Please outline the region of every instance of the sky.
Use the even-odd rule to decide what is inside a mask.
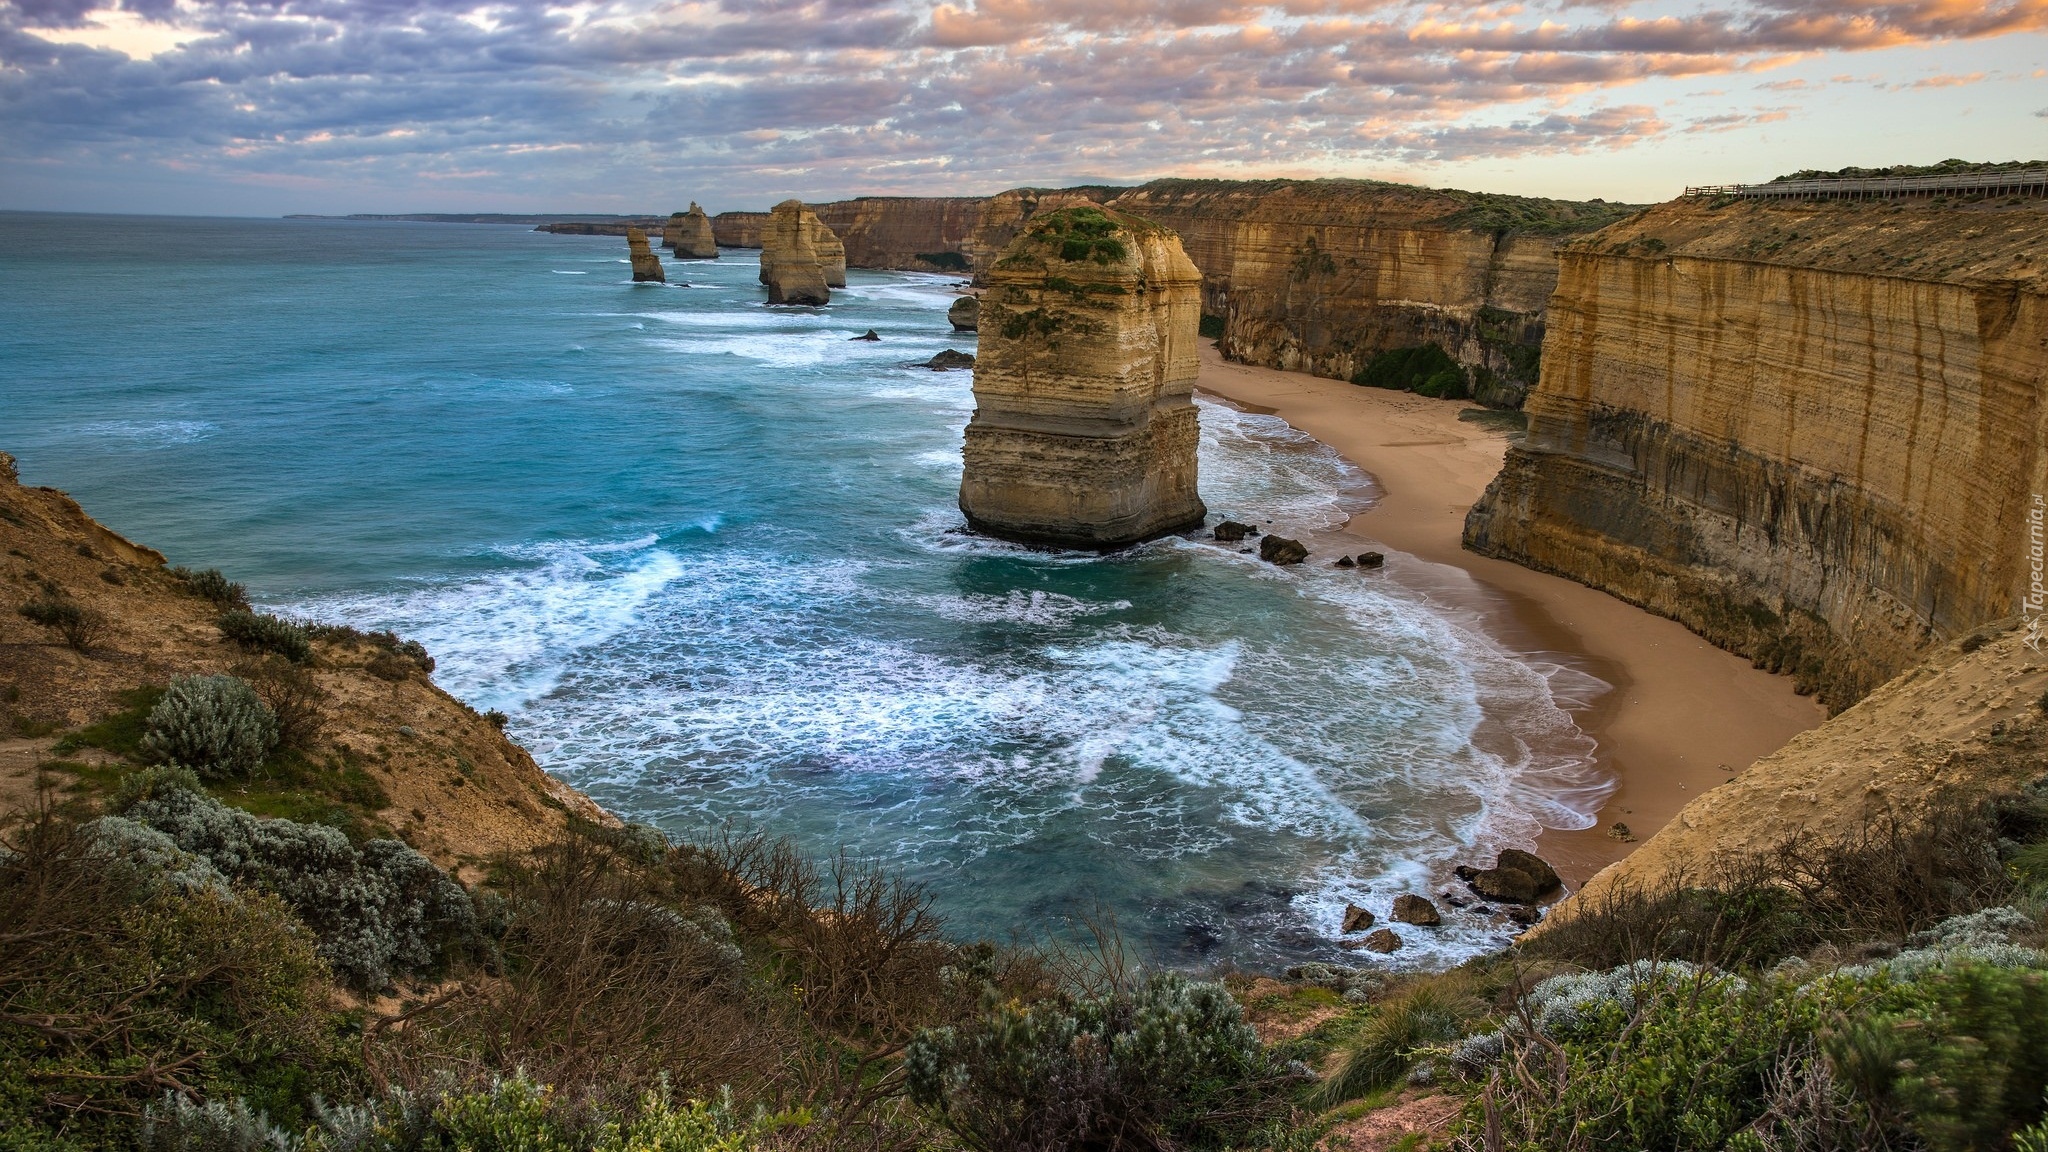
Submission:
[[[231,215],[436,211],[668,213],[695,199],[712,211],[867,194],[984,194],[1015,186],[1137,182],[1156,177],[1359,177],[1517,194],[1646,202],[1671,198],[1689,184],[1748,182],[1807,167],[2048,158],[2048,0],[1543,0],[1527,3],[1332,0],[628,0],[566,4],[519,0],[0,0],[0,209]]]

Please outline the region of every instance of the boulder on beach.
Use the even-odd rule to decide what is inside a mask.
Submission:
[[[1347,903],[1342,923],[1341,932],[1347,935],[1366,930],[1374,924],[1376,918],[1372,912],[1356,905]]]
[[[948,319],[955,331],[977,332],[980,307],[980,300],[974,296],[962,296],[948,310]]]
[[[1360,553],[1356,558],[1356,563],[1359,568],[1368,569],[1382,568],[1386,559],[1382,553],[1374,551]]]
[[[1309,557],[1309,552],[1299,541],[1269,534],[1262,539],[1259,553],[1262,560],[1278,565],[1291,565],[1300,563]]]
[[[952,349],[944,349],[926,362],[925,366],[935,371],[972,369],[977,361],[973,355]]]
[[[1364,942],[1364,948],[1369,951],[1386,954],[1399,950],[1403,945],[1401,938],[1390,929],[1382,928],[1368,936]]]
[[[632,281],[637,282],[666,282],[662,265],[650,246],[646,233],[638,228],[629,228],[627,235],[632,273]]]
[[[1257,530],[1252,526],[1231,520],[1225,520],[1214,527],[1211,534],[1216,541],[1234,543],[1242,540],[1248,535],[1256,534]]]
[[[1427,897],[1411,894],[1405,894],[1395,898],[1390,918],[1398,922],[1421,926],[1436,926],[1442,923],[1441,913]]]

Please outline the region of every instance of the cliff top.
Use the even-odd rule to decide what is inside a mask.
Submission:
[[[17,484],[9,458],[0,453],[0,810],[22,807],[32,798],[40,774],[89,805],[137,761],[144,720],[173,677],[232,672],[257,681],[260,694],[275,684],[298,685],[299,700],[316,721],[295,747],[275,753],[254,777],[219,788],[220,800],[258,813],[336,824],[355,833],[395,833],[446,866],[473,862],[557,836],[571,811],[594,822],[609,819],[588,800],[549,776],[488,720],[435,686],[425,675],[426,653],[393,637],[340,627],[302,627],[298,662],[230,640],[221,623],[241,591],[168,568],[162,556],[99,525],[63,492]],[[28,614],[62,622],[53,605],[81,625],[75,646],[59,625],[39,623]]]
[[[1088,205],[1063,208],[1033,217],[1023,233],[996,264],[998,269],[1036,268],[1054,260],[1068,264],[1096,264],[1106,268],[1124,264],[1134,256],[1125,240],[1175,236],[1168,230],[1140,216]]]
[[[1993,162],[1972,162],[1952,158],[1932,165],[1911,165],[1903,164],[1877,168],[1847,167],[1835,170],[1804,169],[1772,178],[1769,183],[1816,179],[1858,179],[1971,174],[2015,170],[2048,165],[2048,160]]]
[[[1297,222],[1400,226],[1542,235],[1572,235],[1601,229],[1637,210],[1639,206],[1610,203],[1602,200],[1574,201],[1435,188],[1373,180],[1341,179],[1243,181],[1175,178],[1153,181],[1121,195],[1113,204],[1196,207],[1218,215]]]
[[[1671,255],[1760,262],[1942,282],[2015,281],[2040,290],[2048,281],[2048,200],[2014,198],[1974,202],[1929,199],[1851,200],[1729,199],[1696,198],[1657,205],[1572,244],[1573,248],[1644,257]]]

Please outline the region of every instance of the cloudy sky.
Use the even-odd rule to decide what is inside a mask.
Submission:
[[[528,0],[0,0],[0,208],[239,214],[371,211],[668,211],[694,197],[712,210],[867,193],[931,194],[1165,175],[1368,177],[1531,194],[1653,201],[1692,184],[1760,179],[1802,167],[2048,156],[2048,0],[1545,0],[1507,4],[1357,0],[636,0],[558,4]]]

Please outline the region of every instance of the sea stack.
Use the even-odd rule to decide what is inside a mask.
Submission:
[[[718,249],[709,218],[696,202],[691,202],[688,212],[672,213],[664,233],[664,246],[670,248],[678,259],[714,259],[718,257]]]
[[[775,206],[762,233],[760,281],[767,286],[769,304],[819,305],[828,304],[830,297],[825,268],[821,263],[817,247],[818,234],[824,227],[801,201],[790,199]],[[843,263],[843,245],[839,251]]]
[[[960,506],[973,530],[1021,542],[1058,547],[1111,548],[1196,526],[1207,512],[1197,493],[1198,423],[1190,392],[1196,377],[1201,278],[1174,234],[1140,218],[1093,207],[1073,207],[1037,218],[993,261],[981,307],[986,323],[974,372],[975,414],[966,430]]]
[[[980,309],[979,298],[970,295],[961,297],[953,303],[948,312],[948,319],[955,331],[977,332]]]
[[[806,214],[814,226],[814,244],[826,283],[830,288],[846,288],[846,254],[844,244],[835,232],[807,209]]]
[[[633,282],[665,282],[665,275],[660,261],[651,248],[646,233],[638,228],[628,228],[627,235]]]

